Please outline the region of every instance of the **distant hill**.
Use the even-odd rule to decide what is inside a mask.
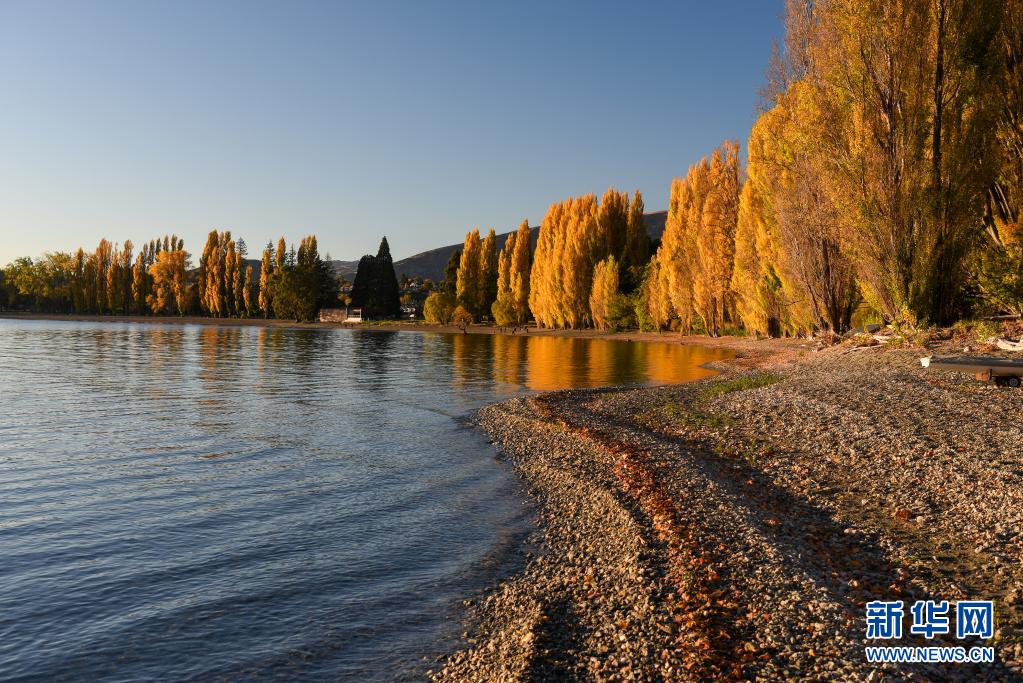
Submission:
[[[395,272],[400,279],[402,276],[427,278],[437,282],[443,279],[445,267],[452,253],[462,247],[461,243],[426,251],[395,262],[394,266]],[[665,227],[666,211],[645,213],[648,234],[651,239],[660,239]],[[336,272],[353,282],[359,261],[333,261],[332,264]],[[502,249],[511,231],[497,235],[497,249]],[[532,246],[535,248],[539,227],[532,227],[531,232]]]

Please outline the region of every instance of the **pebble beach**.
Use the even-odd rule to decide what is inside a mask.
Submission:
[[[950,350],[949,341],[943,350],[843,344],[766,353],[749,344],[712,379],[676,386],[558,392],[517,399],[481,409],[474,418],[519,475],[536,510],[537,526],[523,570],[469,602],[465,647],[438,665],[430,675],[441,681],[546,680],[1023,680],[1023,431],[1023,391],[996,387],[960,374],[922,369],[918,357]],[[865,605],[872,600],[951,600],[995,600],[995,638],[982,642],[905,637],[900,645],[994,645],[995,664],[870,665],[865,658]]]

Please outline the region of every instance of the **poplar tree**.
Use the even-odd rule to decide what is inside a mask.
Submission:
[[[594,326],[600,330],[607,330],[611,325],[611,321],[615,299],[619,294],[619,267],[614,255],[610,255],[595,266],[589,301],[589,305]]]
[[[239,308],[236,304],[235,287],[235,282],[240,273],[235,241],[230,240],[227,244],[224,256],[224,265],[223,292],[224,314],[228,316],[238,315]]]
[[[107,294],[107,277],[111,262],[113,249],[111,243],[102,238],[94,254],[92,277],[94,281],[93,302],[95,310],[99,313],[109,313],[110,311]]]
[[[475,318],[479,317],[485,296],[483,274],[481,267],[483,260],[483,251],[478,229],[474,228],[466,237],[461,254],[459,267],[457,273],[456,294],[458,303]]]
[[[263,252],[262,256],[258,300],[258,305],[264,318],[269,318],[272,310],[272,286],[274,271],[274,252],[272,243],[268,243]]]
[[[519,325],[525,324],[529,315],[530,276],[531,258],[531,233],[528,221],[524,220],[520,225],[515,235],[514,248],[510,250],[506,247],[509,252],[509,286],[515,323]]]
[[[175,312],[179,315],[184,315],[189,308],[191,293],[187,280],[188,255],[183,248],[183,242],[179,242],[175,236],[173,246],[168,236],[164,236],[163,247],[157,254],[155,261],[149,269],[152,280],[152,291],[147,298],[147,303],[154,314],[166,314]]]
[[[480,280],[479,316],[490,314],[492,306],[497,297],[498,259],[495,230],[491,228],[481,245],[480,263],[478,267]]]
[[[641,192],[636,190],[630,203],[626,231],[625,249],[621,257],[620,272],[622,276],[621,287],[624,292],[631,292],[639,286],[643,278],[644,269],[650,258],[649,250],[650,244],[644,212],[645,207]]]
[[[497,296],[491,307],[493,318],[498,326],[518,325],[511,282],[511,266],[516,243],[517,233],[512,233],[508,237],[498,259]]]
[[[252,265],[247,265],[245,270],[242,293],[242,297],[243,309],[246,317],[252,317],[258,310],[258,294],[255,284],[253,280],[254,276]]]
[[[642,308],[641,323],[644,316],[646,322],[653,331],[659,332],[666,327],[671,319],[673,310],[670,295],[668,277],[668,270],[661,265],[658,254],[655,254],[650,260],[645,269],[645,274],[642,284],[641,299],[640,304]]]
[[[691,330],[694,316],[699,316],[708,334],[717,335],[724,323],[731,322],[733,310],[731,284],[734,261],[734,242],[738,211],[738,189],[739,166],[737,145],[726,142],[713,153],[710,162],[705,158],[690,167],[685,179],[677,178],[672,181],[667,219],[658,258],[674,313],[678,317],[683,331]]]
[[[997,38],[1006,8],[1005,0],[898,0],[894,2],[827,0],[813,4],[807,76],[816,107],[826,114],[829,126],[814,144],[821,163],[813,169],[820,179],[816,185],[833,193],[842,222],[842,247],[852,256],[868,302],[890,320],[904,317],[946,324],[963,312],[967,253],[976,242],[978,222],[994,177],[997,154],[994,122],[998,109],[992,75],[999,72]]]

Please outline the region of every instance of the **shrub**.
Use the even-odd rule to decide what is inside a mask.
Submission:
[[[636,327],[636,320],[634,307],[632,302],[629,297],[620,293],[617,293],[612,296],[610,301],[606,308],[605,319],[607,329],[616,332]]]
[[[453,316],[453,323],[466,334],[468,328],[473,322],[473,316],[463,306],[459,305],[455,310]]]
[[[449,324],[454,317],[456,304],[455,295],[444,291],[438,291],[430,294],[425,301],[424,310],[424,317],[429,322],[439,324]]]
[[[510,294],[503,293],[496,299],[492,305],[491,310],[494,320],[498,326],[505,327],[511,326],[517,324],[516,316],[516,312],[514,308],[512,298]]]

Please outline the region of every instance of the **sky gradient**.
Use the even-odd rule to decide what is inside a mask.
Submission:
[[[386,233],[396,258],[459,241],[472,226],[508,231],[526,217],[535,226],[551,201],[613,187],[643,191],[648,211],[665,209],[670,181],[727,137],[746,143],[773,38],[780,36],[781,0],[623,3],[515,2],[48,2],[0,3],[0,242],[0,265],[24,255],[94,246],[102,238],[139,243],[166,232],[177,233],[195,255],[211,228],[228,229],[248,242],[252,259],[269,239],[317,234],[321,251],[349,261],[374,250]]]

